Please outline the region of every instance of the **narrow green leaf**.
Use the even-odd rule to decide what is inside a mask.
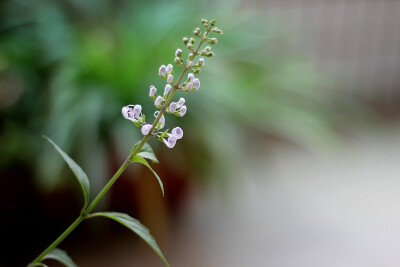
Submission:
[[[150,160],[155,163],[159,163],[159,162],[155,155],[153,150],[149,144],[147,143],[145,143],[137,155],[142,156],[140,157],[146,158]]]
[[[63,158],[70,168],[75,175],[82,188],[84,196],[84,208],[88,205],[90,192],[90,183],[88,177],[78,164],[73,160],[59,147],[49,138],[45,136],[42,137],[49,141],[58,152]]]
[[[164,197],[164,189],[163,184],[161,179],[158,175],[151,167],[149,164],[142,156],[137,155],[133,157],[132,162],[138,162],[148,167],[153,173],[157,179],[161,188],[161,190]]]
[[[92,214],[88,215],[88,218],[99,216],[107,217],[116,221],[122,224],[135,233],[141,237],[158,255],[164,262],[168,266],[170,266],[159,247],[147,228],[143,225],[136,219],[124,213],[112,212],[99,212]]]
[[[63,264],[68,267],[78,267],[68,255],[65,251],[64,251],[60,249],[56,248],[55,249],[46,255],[43,259],[52,259],[57,261]]]
[[[41,262],[35,262],[37,263],[32,263],[27,266],[29,267],[49,267]]]

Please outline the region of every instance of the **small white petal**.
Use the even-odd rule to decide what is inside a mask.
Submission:
[[[156,107],[160,107],[162,103],[164,100],[164,98],[160,96],[158,96],[155,101],[154,103]]]
[[[164,76],[167,71],[167,69],[165,65],[161,65],[159,69],[159,74],[160,76]]]
[[[161,124],[159,128],[157,129],[161,129],[164,128],[165,124],[165,119],[164,115],[162,115],[159,121],[160,125]]]
[[[170,64],[168,64],[166,68],[166,72],[169,73],[171,73],[173,69],[173,66]]]
[[[204,65],[204,58],[200,58],[199,60],[199,64],[202,65]]]
[[[142,109],[141,105],[135,105],[133,111],[133,115],[136,119],[137,118],[140,116]]]
[[[178,139],[181,139],[183,136],[183,131],[180,127],[176,127],[172,130],[171,134],[175,136],[177,140]]]
[[[141,131],[143,135],[148,135],[152,127],[152,125],[150,124],[146,124],[142,126]]]
[[[193,89],[196,90],[200,88],[200,82],[198,78],[197,78],[193,80]]]
[[[186,86],[186,90],[190,91],[192,89],[193,85],[193,83],[189,82]]]
[[[165,86],[164,95],[167,95],[171,89],[173,87],[169,84],[168,84]]]
[[[129,109],[127,106],[124,106],[122,109],[122,113],[124,118],[127,119],[129,119],[128,113]]]
[[[169,109],[170,113],[174,113],[175,112],[177,108],[177,104],[175,102],[171,102],[169,106]]]
[[[177,108],[179,108],[183,106],[185,102],[185,99],[181,97],[177,103]]]
[[[179,112],[180,116],[184,116],[186,114],[187,108],[185,105],[181,107]]]
[[[175,145],[177,140],[175,136],[171,135],[168,137],[168,141],[164,139],[163,140],[163,141],[168,148],[173,148]]]
[[[194,78],[194,74],[193,73],[189,73],[188,76],[189,81],[192,82]]]
[[[181,49],[177,49],[175,53],[176,58],[177,57],[180,57],[182,54],[182,50]]]
[[[150,97],[154,97],[157,91],[156,86],[155,88],[152,84],[150,87],[149,94]]]
[[[167,83],[172,83],[173,82],[173,78],[174,78],[172,74],[169,74],[167,78]]]

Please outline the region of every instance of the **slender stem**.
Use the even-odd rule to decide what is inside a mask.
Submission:
[[[55,248],[57,247],[59,243],[65,239],[85,218],[82,214],[62,233],[53,243],[52,243],[36,258],[27,266],[29,266],[33,265],[35,263],[40,262],[43,258],[45,256]]]
[[[28,266],[31,266],[41,261],[47,254],[53,250],[75,229],[84,219],[88,218],[89,214],[125,170],[130,163],[133,157],[137,154],[147,141],[151,135],[166,109],[170,103],[182,80],[186,72],[190,68],[185,65],[177,81],[174,85],[173,89],[168,97],[164,103],[158,115],[152,125],[152,127],[147,135],[143,137],[139,144],[138,144],[118,170],[105,186],[99,193],[87,208],[82,211],[80,215],[60,236],[43,251],[40,255],[31,262]],[[206,38],[202,38],[197,48],[189,59],[190,62],[195,58],[198,52]],[[211,27],[210,26],[204,36],[206,37],[210,31]]]

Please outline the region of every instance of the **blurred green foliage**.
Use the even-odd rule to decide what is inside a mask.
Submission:
[[[148,118],[156,110],[147,95],[149,86],[153,84],[160,89],[165,86],[157,74],[158,66],[173,62],[175,48],[182,47],[181,37],[190,35],[202,17],[217,19],[218,26],[225,32],[215,49],[216,57],[207,61],[201,76],[202,87],[199,92],[187,95],[188,114],[182,119],[167,116],[167,127],[182,126],[186,136],[171,153],[164,164],[189,169],[200,178],[213,177],[212,172],[226,178],[234,165],[239,167],[244,153],[249,153],[258,140],[268,134],[304,145],[311,145],[329,135],[329,95],[318,88],[322,83],[321,75],[299,55],[287,54],[288,39],[278,22],[266,19],[261,12],[246,10],[241,2],[183,1],[81,1],[73,0],[51,1],[47,0],[27,1],[3,1],[0,11],[0,171],[4,172],[17,161],[30,169],[39,188],[51,188],[62,183],[62,163],[40,137],[41,133],[48,135],[80,164],[90,177],[94,192],[98,191],[117,164],[123,160],[133,145],[140,137],[140,132],[121,116],[122,105],[141,103]],[[167,149],[160,143],[155,141],[151,144]]]

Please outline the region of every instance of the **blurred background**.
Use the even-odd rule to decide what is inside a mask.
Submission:
[[[79,213],[82,201],[81,189],[62,160],[41,135],[49,136],[85,169],[91,182],[92,195],[97,193],[118,168],[141,135],[139,130],[121,116],[121,106],[141,103],[148,118],[156,110],[147,95],[149,86],[163,87],[163,81],[157,74],[159,65],[172,62],[176,48],[183,47],[181,37],[188,36],[200,23],[200,18],[216,18],[218,27],[225,31],[215,49],[216,57],[207,60],[200,77],[202,86],[199,92],[184,95],[189,110],[184,118],[167,117],[167,128],[181,126],[186,135],[172,150],[156,140],[149,141],[161,163],[153,166],[165,182],[165,198],[151,172],[138,165],[131,165],[97,208],[129,213],[148,227],[173,266],[398,266],[400,262],[400,179],[400,124],[400,0],[333,0],[161,1],[61,0],[13,1],[2,0],[0,4],[0,215],[0,266],[24,266],[61,233]],[[81,266],[163,266],[162,262],[143,241],[119,225],[100,219],[82,223],[60,246]]]

